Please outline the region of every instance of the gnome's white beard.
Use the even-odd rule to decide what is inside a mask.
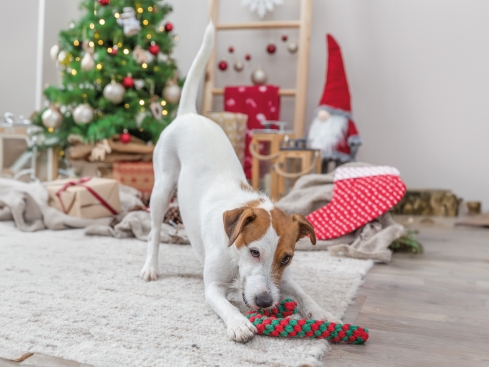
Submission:
[[[322,121],[316,117],[311,126],[308,135],[308,140],[309,138],[311,148],[320,149],[325,157],[330,156],[333,150],[344,137],[346,134],[348,126],[348,118],[340,115],[331,115],[326,121]]]

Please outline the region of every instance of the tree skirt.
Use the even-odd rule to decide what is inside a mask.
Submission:
[[[31,233],[20,232],[10,223],[0,223],[0,357],[12,351],[41,353],[98,366],[235,366],[279,365],[283,366],[316,365],[329,347],[324,340],[310,339],[286,339],[257,336],[248,344],[238,344],[227,339],[225,325],[204,301],[204,290],[201,265],[194,256],[189,245],[160,245],[160,270],[162,274],[158,281],[146,283],[137,276],[145,258],[146,244],[136,240],[101,237],[85,237],[82,230],[46,231]],[[363,277],[372,265],[371,261],[330,257],[327,252],[297,252],[292,265],[295,280],[324,308],[341,318],[354,297]]]

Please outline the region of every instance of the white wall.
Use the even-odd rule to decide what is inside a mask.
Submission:
[[[328,31],[335,36],[342,47],[352,94],[354,114],[364,141],[358,159],[372,163],[393,165],[399,168],[409,188],[448,188],[467,200],[483,200],[485,211],[489,210],[489,109],[485,106],[489,100],[489,2],[484,0],[367,0],[315,0],[308,95],[308,122],[321,96],[324,82],[326,52],[325,35]],[[0,59],[1,85],[0,112],[7,111],[29,114],[33,107],[35,36],[36,0],[24,0],[21,5],[13,1],[0,1],[1,50],[8,44],[7,53],[13,56]],[[280,39],[281,32],[265,30],[222,33],[218,41],[218,55],[233,60],[226,52],[228,45],[234,45],[236,58],[248,52],[253,55],[252,66],[260,65],[269,72],[270,82],[291,88],[295,81],[295,57],[288,54]],[[207,2],[203,0],[171,0],[175,10],[170,18],[180,39],[175,51],[182,74],[187,72],[200,44],[202,32],[207,22]],[[55,41],[56,28],[65,28],[77,13],[77,1],[47,0],[52,9],[48,16],[49,32],[46,36],[46,53]],[[241,0],[222,0],[222,21],[241,21],[257,19],[238,4]],[[248,65],[241,75],[231,71],[217,74],[220,86],[248,83],[252,67]],[[265,19],[296,19],[300,5],[297,0],[285,0],[286,4]],[[282,119],[291,122],[293,99],[283,99]],[[269,56],[264,50],[269,40],[274,40],[279,49],[275,56]],[[57,77],[47,60],[44,79],[51,82]],[[22,9],[23,18],[22,27],[13,15]],[[222,102],[216,100],[215,109],[221,108]],[[295,32],[288,32],[290,39],[296,38]],[[26,3],[35,4],[29,8]]]

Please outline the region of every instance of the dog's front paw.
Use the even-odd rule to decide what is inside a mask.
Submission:
[[[329,312],[324,310],[318,306],[316,307],[309,308],[304,311],[304,316],[309,319],[318,320],[324,320],[330,322],[337,323],[341,324],[343,322]]]
[[[256,327],[246,318],[246,317],[243,316],[234,318],[228,322],[227,329],[227,334],[230,339],[235,341],[244,343],[250,341],[254,336],[257,331]]]
[[[159,275],[158,269],[156,268],[158,267],[151,263],[146,263],[143,267],[140,272],[140,277],[146,281],[152,281],[157,279]]]

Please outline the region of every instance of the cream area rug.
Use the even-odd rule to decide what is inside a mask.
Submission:
[[[196,260],[189,245],[160,245],[160,270],[162,275],[158,281],[146,283],[137,276],[145,258],[146,244],[134,239],[119,239],[104,237],[85,237],[82,230],[46,231],[31,233],[20,232],[10,223],[0,223],[0,355],[14,351],[41,353],[102,367],[143,366],[280,366],[321,365],[320,359],[329,350],[325,340],[285,339],[257,336],[248,344],[238,344],[227,339],[225,326],[218,316],[205,304],[201,264]],[[326,252],[297,252],[292,265],[296,281],[325,309],[341,317],[354,297],[363,277],[372,265],[372,261],[332,257]]]

